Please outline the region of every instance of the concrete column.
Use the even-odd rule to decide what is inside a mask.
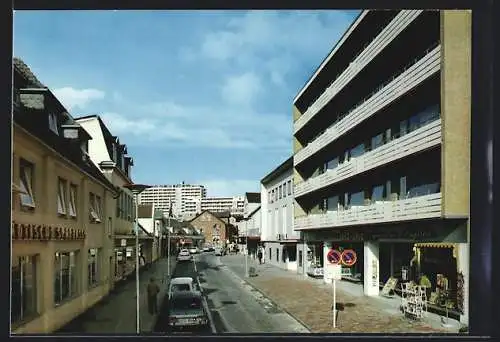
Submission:
[[[394,263],[395,247],[394,243],[391,243],[390,246],[390,276],[393,277],[394,275]]]
[[[367,296],[379,296],[379,243],[374,241],[365,241],[364,244],[364,294]]]
[[[464,286],[463,314],[460,315],[460,322],[468,326],[469,316],[469,270],[470,260],[469,256],[470,254],[469,249],[469,245],[466,243],[458,243],[456,251],[457,269],[457,273],[462,273],[464,280]]]

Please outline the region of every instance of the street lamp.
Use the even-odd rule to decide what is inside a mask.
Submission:
[[[139,240],[138,235],[139,235],[138,212],[138,195],[150,186],[142,184],[128,184],[123,186],[130,190],[134,194],[135,198],[135,232],[136,236],[135,240],[136,256],[136,313],[136,333],[140,335],[140,315],[139,317],[140,309],[140,298],[139,275]]]

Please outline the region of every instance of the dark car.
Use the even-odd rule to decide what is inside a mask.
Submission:
[[[204,329],[209,325],[208,317],[204,306],[202,297],[200,293],[192,292],[174,292],[170,298],[168,308],[168,325],[174,330],[180,330],[197,328]]]

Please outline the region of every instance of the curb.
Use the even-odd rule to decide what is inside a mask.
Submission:
[[[307,333],[311,333],[311,331],[309,327],[300,319],[281,306],[272,299],[265,293],[259,289],[253,284],[247,280],[243,278],[237,274],[227,265],[225,265],[230,272],[237,278],[244,282],[258,292],[268,300],[274,305],[281,310],[286,313],[295,320],[301,325],[309,332]]]

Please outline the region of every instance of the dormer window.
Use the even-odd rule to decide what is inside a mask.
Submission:
[[[49,129],[54,132],[54,133],[58,135],[59,134],[58,129],[57,117],[55,113],[49,113]]]
[[[113,149],[113,153],[112,160],[115,162],[117,162],[117,145],[115,144],[113,144],[112,151]]]

